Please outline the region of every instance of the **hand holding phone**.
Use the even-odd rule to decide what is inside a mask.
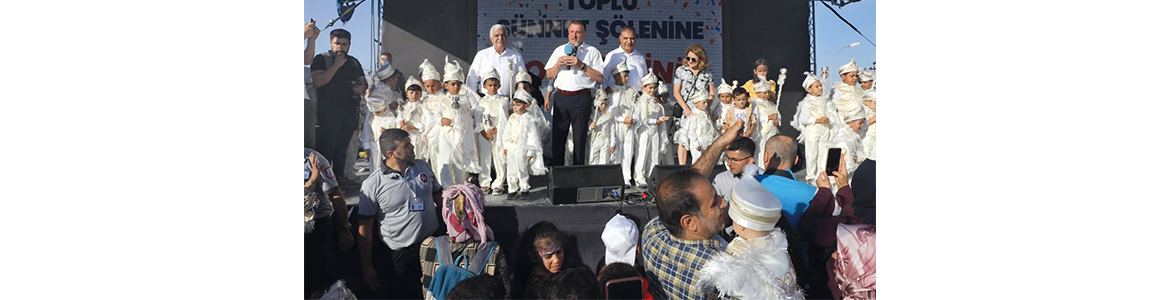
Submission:
[[[841,148],[829,148],[826,158],[826,165],[824,170],[826,174],[832,175],[835,170],[836,172],[839,168],[839,165],[841,161]]]

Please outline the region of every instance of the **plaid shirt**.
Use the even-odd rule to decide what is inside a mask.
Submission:
[[[424,296],[435,273],[440,266],[435,239],[437,237],[429,237],[420,244],[420,260],[423,276],[421,280]],[[484,273],[499,277],[504,284],[506,293],[504,298],[509,298],[510,292],[511,273],[507,267],[506,259],[498,242],[496,243],[495,249],[484,268]],[[469,240],[468,242],[460,243],[450,243],[450,247],[452,252],[452,260],[461,255],[466,256],[468,260],[473,259],[481,243],[474,240]]]
[[[672,236],[663,225],[660,219],[656,217],[645,226],[642,237],[642,254],[645,261],[646,274],[652,283],[656,283],[668,299],[718,299],[717,291],[713,288],[703,289],[697,286],[697,273],[711,256],[717,252],[722,252],[726,244],[716,239],[700,240],[696,241],[679,239]]]

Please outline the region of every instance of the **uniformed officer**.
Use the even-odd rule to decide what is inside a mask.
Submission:
[[[384,167],[381,172],[373,174],[364,181],[360,190],[358,208],[358,240],[363,279],[369,288],[380,293],[372,298],[403,298],[422,299],[422,295],[419,280],[422,276],[419,255],[419,246],[424,239],[440,228],[434,200],[441,199],[442,190],[429,165],[425,161],[415,159],[414,147],[411,143],[407,132],[400,129],[389,129],[382,132],[379,138]],[[374,242],[374,235],[381,236],[380,242]],[[374,224],[376,219],[378,225],[376,234]]]

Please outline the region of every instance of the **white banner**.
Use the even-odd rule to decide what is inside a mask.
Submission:
[[[498,23],[508,26],[510,33],[509,46],[520,51],[526,60],[525,67],[529,71],[544,78],[544,64],[555,47],[567,42],[567,27],[569,22],[575,19],[583,20],[586,24],[585,42],[594,46],[604,54],[619,47],[619,36],[623,26],[633,27],[637,33],[636,48],[647,56],[646,66],[655,74],[662,77],[669,84],[673,79],[674,69],[681,65],[687,46],[700,43],[707,53],[716,84],[720,81],[722,60],[721,1],[709,0],[682,0],[668,1],[622,0],[480,0],[478,8],[477,43],[480,49],[492,46],[487,34],[491,26]]]

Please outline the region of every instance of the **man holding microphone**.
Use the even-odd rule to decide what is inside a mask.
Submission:
[[[584,165],[587,160],[588,123],[592,112],[592,89],[601,88],[600,83],[605,81],[601,71],[604,67],[602,54],[594,46],[583,43],[585,32],[585,23],[580,20],[572,20],[568,28],[568,43],[554,49],[546,65],[547,78],[553,81],[554,92],[551,99],[545,99],[545,109],[551,109],[550,103],[556,105],[553,114],[552,143],[553,167],[565,163],[565,144],[570,127],[574,128],[573,139],[573,165]]]

